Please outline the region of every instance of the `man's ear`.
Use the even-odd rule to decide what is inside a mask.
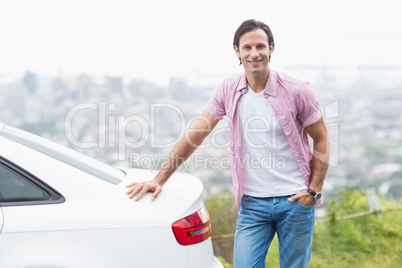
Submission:
[[[274,50],[274,44],[271,44],[269,47],[269,56],[271,56]]]
[[[234,49],[237,56],[239,60],[241,66],[241,63],[242,65],[240,54],[240,52],[237,46],[234,46]]]
[[[240,52],[238,47],[236,46],[234,46],[234,50],[238,58],[240,58]]]

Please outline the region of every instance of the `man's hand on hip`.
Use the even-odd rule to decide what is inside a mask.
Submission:
[[[305,206],[310,207],[314,206],[315,202],[315,200],[313,196],[309,193],[306,191],[301,191],[292,197],[288,199],[289,202],[293,202],[298,201],[301,205]]]

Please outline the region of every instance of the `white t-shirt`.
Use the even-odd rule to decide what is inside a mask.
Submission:
[[[240,119],[242,127],[242,141],[241,148],[242,154],[243,176],[242,193],[256,197],[265,197],[282,196],[294,194],[307,188],[305,181],[298,165],[286,136],[269,102],[264,95],[264,91],[256,93],[249,87],[240,100]]]

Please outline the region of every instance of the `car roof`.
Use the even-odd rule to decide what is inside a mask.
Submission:
[[[112,167],[106,164],[80,153],[69,148],[63,146],[22,130],[6,125],[0,122],[0,136],[41,153],[65,163],[91,175],[108,182],[117,185],[125,178],[125,173],[121,170]]]

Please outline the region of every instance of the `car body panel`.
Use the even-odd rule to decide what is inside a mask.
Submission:
[[[123,229],[107,229],[56,231],[48,231],[21,233],[9,233],[1,234],[0,239],[1,258],[0,259],[0,267],[28,267],[38,265],[56,265],[66,267],[129,267],[130,262],[135,267],[156,267],[161,264],[161,259],[173,267],[187,267],[188,259],[187,249],[178,245],[169,237],[165,237],[168,233],[166,229],[144,228],[139,232],[134,230],[122,228]],[[149,239],[151,237],[158,237],[161,241],[153,241]],[[141,249],[141,254],[136,253],[136,249]],[[143,251],[148,248],[148,253]],[[157,252],[157,258],[153,255]],[[172,256],[171,251],[176,253]],[[19,257],[16,253],[20,253]]]
[[[171,229],[172,223],[195,212],[204,205],[201,196],[204,187],[199,179],[188,174],[176,173],[165,185],[162,192],[156,200],[152,201],[148,192],[139,202],[128,198],[126,185],[131,182],[151,179],[155,174],[150,170],[131,169],[115,172],[117,178],[112,181],[102,180],[78,167],[68,164],[47,154],[0,136],[0,155],[17,166],[43,181],[63,195],[66,201],[56,204],[0,206],[0,267],[71,267],[222,267],[220,263],[213,255],[211,239],[191,246],[182,246],[178,244]]]
[[[51,157],[71,166],[73,166],[85,172],[103,180],[117,185],[121,180],[123,176],[122,172],[117,169],[111,168],[110,166],[78,152],[30,133],[8,126],[4,126],[0,131],[0,136],[4,137],[19,144]]]
[[[0,233],[1,233],[3,228],[4,222],[4,218],[2,209],[0,206]]]
[[[200,208],[201,204],[201,195],[203,190],[203,186],[200,180],[195,177],[188,174],[180,173],[175,174],[165,185],[163,190],[158,199],[152,202],[150,196],[149,192],[139,201],[130,200],[125,193],[127,190],[125,186],[131,182],[147,180],[152,179],[155,174],[151,171],[138,169],[125,169],[126,175],[120,183],[116,185],[103,181],[80,170],[65,164],[46,155],[40,154],[33,150],[12,142],[10,142],[0,137],[0,148],[2,148],[2,155],[17,165],[22,166],[35,176],[42,179],[62,194],[68,202],[55,206],[56,210],[61,206],[67,210],[78,210],[85,211],[82,207],[82,202],[86,203],[89,210],[94,211],[90,214],[83,212],[81,224],[87,223],[90,227],[92,221],[98,224],[97,215],[102,218],[105,211],[109,211],[109,213],[121,213],[117,210],[113,209],[117,202],[120,209],[131,211],[145,220],[149,223],[149,217],[153,217],[154,212],[158,210],[158,219],[155,224],[163,224],[177,220],[194,212],[194,208]],[[132,224],[138,225],[145,224],[136,218],[136,222],[130,222],[130,216],[128,213],[127,224]],[[41,163],[46,163],[50,168],[43,169]],[[127,223],[122,220],[119,224],[123,226]],[[34,209],[40,210],[45,209],[40,206]],[[107,222],[102,223],[107,227]],[[54,221],[51,225],[56,226]],[[42,228],[50,228],[46,226]]]

